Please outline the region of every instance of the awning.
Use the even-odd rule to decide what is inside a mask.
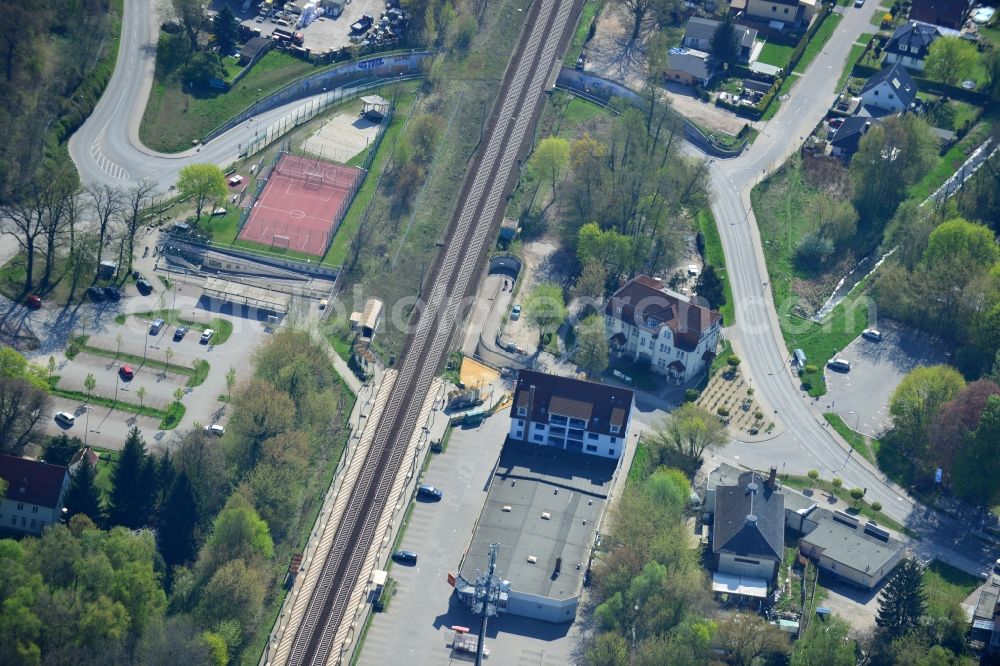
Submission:
[[[767,584],[765,580],[760,578],[745,577],[715,572],[712,579],[712,591],[720,593],[734,594],[758,598],[765,598],[767,594]]]

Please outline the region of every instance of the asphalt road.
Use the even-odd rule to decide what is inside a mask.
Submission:
[[[715,197],[712,208],[720,229],[737,310],[738,325],[731,332],[762,393],[786,428],[780,436],[765,444],[733,444],[725,451],[728,458],[760,469],[780,461],[787,471],[803,472],[812,468],[834,471],[848,484],[868,488],[868,499],[881,501],[886,514],[906,523],[915,503],[867,462],[851,455],[849,447],[825,427],[818,408],[803,400],[789,367],[768,280],[755,218],[750,208],[749,189],[795,152],[835,99],[834,86],[851,46],[862,33],[871,30],[869,19],[876,7],[842,9],[845,17],[773,119],[765,125],[753,146],[735,160],[711,162],[710,171]],[[140,145],[137,132],[152,81],[157,28],[153,6],[140,0],[126,0],[121,49],[113,78],[90,118],[70,140],[70,151],[84,183],[126,184],[144,178],[152,179],[163,190],[175,182],[180,168],[192,162],[213,162],[225,166],[237,157],[240,145],[252,138],[258,125],[262,128],[310,100],[305,100],[272,111],[213,140],[209,145],[174,155],[159,154]],[[924,545],[932,538],[944,544],[966,529],[960,523],[937,516],[925,515],[911,523],[915,529],[928,532]],[[980,565],[966,562],[967,569]]]

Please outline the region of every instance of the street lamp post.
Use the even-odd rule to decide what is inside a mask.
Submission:
[[[91,410],[90,405],[85,405],[84,408],[86,415],[85,430],[85,434],[84,443],[86,448],[89,431],[89,414]]]

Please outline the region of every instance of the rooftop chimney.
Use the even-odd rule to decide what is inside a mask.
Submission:
[[[776,478],[777,470],[776,466],[771,466],[769,472],[768,481],[767,479],[767,484],[769,488],[774,489],[775,487]]]

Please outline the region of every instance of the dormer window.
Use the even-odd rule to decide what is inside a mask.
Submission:
[[[618,434],[620,429],[621,428],[617,425],[612,424],[611,426],[610,424],[610,432],[613,434]]]
[[[647,327],[654,328],[657,326],[657,320],[651,317],[647,317],[645,321],[645,324]]]
[[[526,407],[520,406],[517,409],[517,415],[523,417],[527,415],[527,411]]]

